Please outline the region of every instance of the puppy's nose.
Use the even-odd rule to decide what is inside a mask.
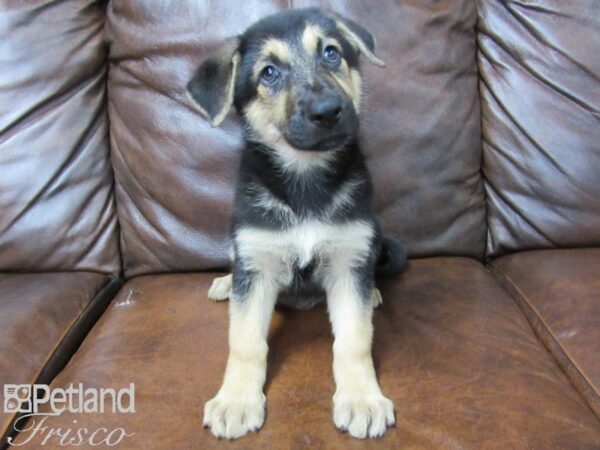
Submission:
[[[308,107],[308,115],[311,122],[320,127],[331,127],[339,121],[342,111],[342,105],[340,99],[335,96],[319,96],[310,103]]]

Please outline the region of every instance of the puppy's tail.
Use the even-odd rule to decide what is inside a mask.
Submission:
[[[406,250],[400,241],[395,236],[387,235],[381,237],[381,245],[375,269],[375,274],[377,278],[385,278],[400,273],[407,265],[407,254]]]

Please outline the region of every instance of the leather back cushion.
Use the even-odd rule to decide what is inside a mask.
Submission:
[[[490,256],[520,249],[565,246],[600,245],[600,21],[599,4],[596,0],[505,2],[484,0],[479,2],[480,27],[478,61],[481,74],[485,186],[488,198],[489,232],[487,251]]]
[[[156,271],[208,269],[227,265],[227,235],[232,208],[233,191],[242,138],[239,120],[233,112],[220,128],[213,128],[195,112],[184,90],[197,65],[220,46],[225,39],[240,33],[257,19],[286,7],[290,2],[261,0],[237,1],[114,0],[109,3],[107,37],[110,47],[109,108],[118,211],[122,232],[122,252],[127,276]],[[362,115],[362,139],[376,187],[376,208],[385,230],[399,235],[407,244],[412,256],[455,254],[483,257],[485,233],[484,199],[480,174],[481,142],[474,25],[476,21],[475,5],[470,0],[410,1],[376,0],[362,1],[294,1],[293,7],[318,6],[330,8],[369,27],[378,40],[378,53],[388,64],[385,70],[363,63],[366,95]]]
[[[40,271],[83,270],[114,272],[119,270],[117,226],[112,190],[113,179],[109,161],[108,124],[106,109],[106,53],[103,43],[104,7],[92,0],[68,1],[3,1],[0,13],[0,271],[15,270]]]

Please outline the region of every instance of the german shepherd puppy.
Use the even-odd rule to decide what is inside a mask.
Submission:
[[[304,309],[326,300],[334,337],[333,369],[336,385],[333,401],[333,421],[338,428],[357,438],[379,437],[395,422],[392,402],[383,395],[378,384],[371,355],[373,307],[382,301],[374,282],[375,275],[397,274],[406,265],[406,254],[395,238],[383,237],[372,207],[372,185],[358,141],[358,115],[361,99],[360,55],[380,67],[385,65],[375,54],[375,39],[366,29],[347,19],[315,9],[285,10],[261,20],[241,35],[228,41],[221,50],[200,65],[187,87],[194,104],[215,127],[223,121],[233,104],[244,121],[246,145],[241,157],[231,233],[232,274],[214,280],[208,297],[218,300],[230,298],[229,356],[223,383],[216,396],[205,404],[204,423],[216,437],[237,438],[260,428],[264,421],[266,400],[262,390],[266,378],[267,332],[276,301]]]

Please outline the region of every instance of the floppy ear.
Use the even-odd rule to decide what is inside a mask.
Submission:
[[[215,54],[207,59],[200,65],[187,85],[187,91],[202,114],[210,121],[212,126],[216,127],[223,121],[233,104],[235,84],[240,57],[238,52],[239,38],[232,38]]]
[[[380,67],[385,67],[385,63],[375,55],[375,39],[371,33],[363,27],[355,22],[336,14],[335,20],[338,29],[350,43],[354,46],[372,63]]]

